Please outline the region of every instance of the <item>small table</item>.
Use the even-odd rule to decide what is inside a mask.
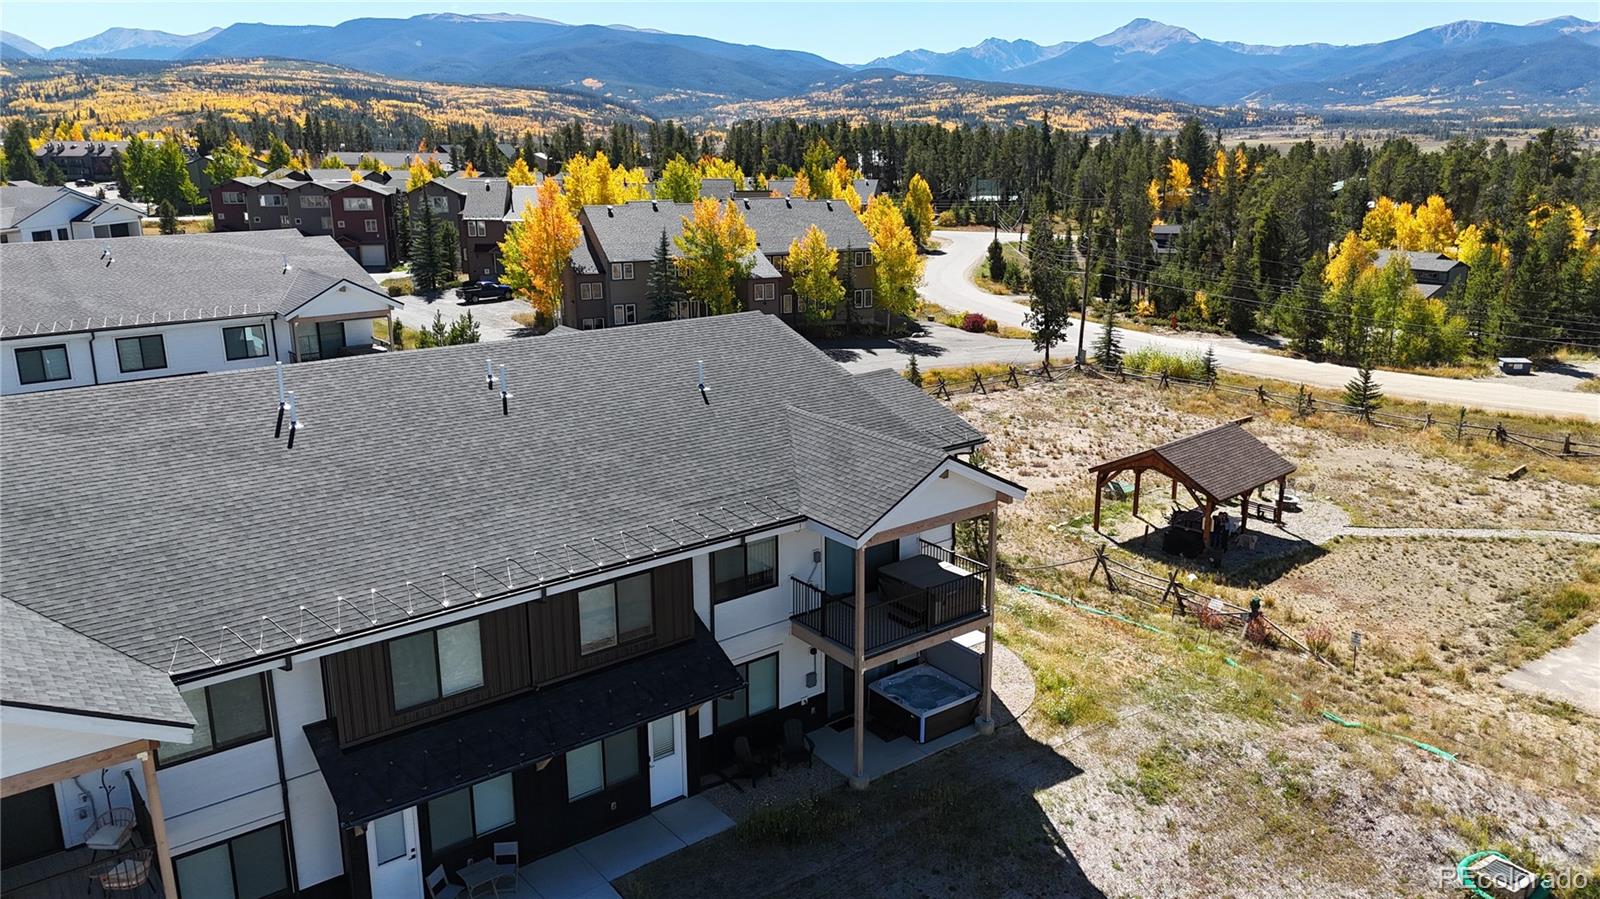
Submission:
[[[493,885],[497,897],[500,892],[495,881],[500,877],[505,875],[507,866],[499,864],[490,857],[474,861],[457,870],[456,874],[465,884],[469,895],[474,894],[478,888],[487,883]]]

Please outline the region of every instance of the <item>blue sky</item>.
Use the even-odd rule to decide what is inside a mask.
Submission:
[[[918,47],[948,51],[989,37],[1026,38],[1042,43],[1093,38],[1140,16],[1188,28],[1203,37],[1258,43],[1363,43],[1387,39],[1461,18],[1518,23],[1567,14],[1596,19],[1596,0],[1393,2],[1389,0],[1332,3],[1285,0],[1274,2],[811,2],[537,2],[442,0],[438,2],[331,2],[324,0],[137,2],[130,0],[5,0],[0,27],[50,48],[118,26],[188,33],[241,21],[281,24],[333,24],[356,17],[400,17],[435,11],[478,12],[508,11],[576,23],[623,24],[706,36],[723,40],[811,51],[841,62],[853,63]]]

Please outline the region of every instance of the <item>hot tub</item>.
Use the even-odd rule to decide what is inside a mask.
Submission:
[[[971,723],[977,710],[978,691],[967,683],[932,665],[920,664],[883,677],[870,685],[868,711],[874,718],[920,743],[931,741]]]

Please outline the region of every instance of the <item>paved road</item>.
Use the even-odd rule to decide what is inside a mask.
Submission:
[[[1341,536],[1364,538],[1397,538],[1422,537],[1497,540],[1551,540],[1595,544],[1600,544],[1600,533],[1592,533],[1558,530],[1520,529],[1443,528],[1409,527],[1363,527],[1347,526],[1340,531]]]
[[[1551,652],[1503,676],[1500,682],[1503,686],[1523,692],[1534,693],[1569,702],[1595,715],[1600,715],[1600,625],[1596,625],[1574,639],[1565,647]]]
[[[1600,420],[1600,395],[1541,389],[1487,381],[1471,381],[1381,371],[1374,376],[1385,393],[1398,398],[1483,409]],[[1230,372],[1340,390],[1355,374],[1354,368],[1263,353],[1263,346],[1228,337],[1186,337],[1124,330],[1120,333],[1124,350],[1151,345],[1171,352],[1203,352],[1206,346],[1212,346],[1222,367]],[[923,286],[924,297],[951,310],[975,311],[1005,323],[1021,326],[1026,307],[1014,300],[987,293],[973,284],[967,273],[982,259],[993,236],[989,231],[940,231],[934,235],[944,243],[943,252],[928,256]],[[1078,340],[1076,322],[1057,351],[1070,361]],[[999,347],[993,361],[1016,361],[1022,353],[1015,347]],[[1085,346],[1092,349],[1101,329],[1091,321],[1085,337]],[[1002,235],[1002,240],[1015,240],[1017,235]]]

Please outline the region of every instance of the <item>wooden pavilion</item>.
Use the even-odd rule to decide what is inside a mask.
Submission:
[[[1092,466],[1089,470],[1095,474],[1094,530],[1100,529],[1102,495],[1108,482],[1123,472],[1133,471],[1132,513],[1138,516],[1143,474],[1152,470],[1170,478],[1172,499],[1176,500],[1180,484],[1189,494],[1201,512],[1200,525],[1202,544],[1208,551],[1213,545],[1212,530],[1217,507],[1239,504],[1242,528],[1246,527],[1253,504],[1259,517],[1265,518],[1269,507],[1273,521],[1281,525],[1287,477],[1296,467],[1241,427],[1249,417],[1180,438],[1165,444]],[[1272,507],[1250,500],[1252,493],[1275,481],[1278,493]]]

